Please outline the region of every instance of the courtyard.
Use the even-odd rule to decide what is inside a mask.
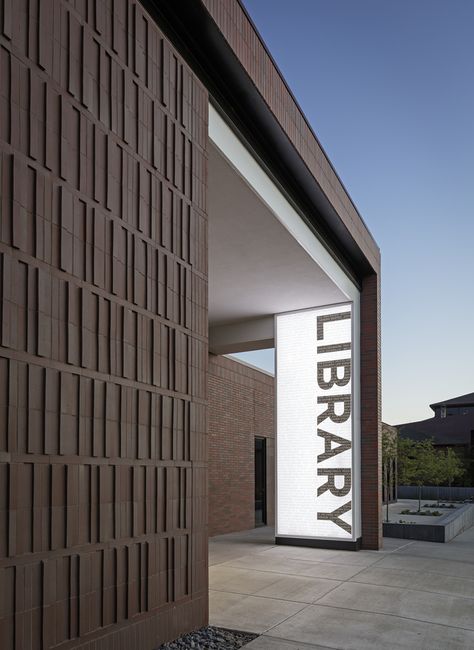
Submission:
[[[266,527],[244,532],[219,536],[210,540],[210,625],[259,633],[259,637],[244,647],[254,650],[336,649],[345,650],[371,650],[403,648],[414,650],[452,650],[474,648],[474,527],[445,544],[384,538],[383,550],[354,552],[273,545],[273,528]]]

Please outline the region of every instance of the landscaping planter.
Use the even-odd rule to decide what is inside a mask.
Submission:
[[[474,505],[467,504],[441,517],[438,523],[434,524],[410,523],[383,523],[383,536],[388,537],[443,543],[448,542],[462,532],[471,527],[474,523]]]

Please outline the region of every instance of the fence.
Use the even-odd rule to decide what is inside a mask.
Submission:
[[[474,497],[474,487],[450,487],[440,486],[439,488],[434,486],[423,486],[421,490],[421,498],[425,500],[434,500],[438,498],[438,489],[439,491],[439,498],[442,500],[446,500],[463,501]],[[418,486],[398,486],[397,495],[399,499],[418,499]]]

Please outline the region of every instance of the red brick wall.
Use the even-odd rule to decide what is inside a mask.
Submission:
[[[209,409],[209,535],[215,535],[253,528],[255,524],[254,495],[254,436],[267,437],[267,523],[272,524],[274,517],[274,378],[266,374],[226,357],[210,355],[209,360],[208,391]]]

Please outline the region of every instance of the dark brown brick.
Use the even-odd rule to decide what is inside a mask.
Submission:
[[[8,0],[0,7],[0,162],[1,204],[0,452],[5,455],[0,466],[0,584],[0,646],[14,650],[41,645],[44,650],[63,643],[84,650],[135,647],[152,650],[165,640],[207,622],[207,582],[205,432],[207,349],[207,294],[200,289],[207,281],[205,174],[207,138],[207,93],[140,4],[130,0],[91,3],[58,1],[12,3]],[[167,50],[168,71],[157,52]],[[167,107],[161,100],[161,87],[170,99]],[[167,550],[156,561],[157,551],[164,543]],[[164,123],[172,137],[164,138]]]

